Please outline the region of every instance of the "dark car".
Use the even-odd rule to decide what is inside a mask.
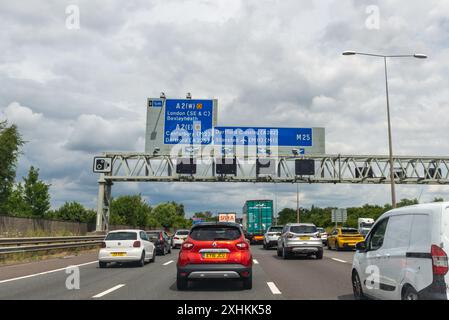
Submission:
[[[164,255],[168,253],[171,253],[171,240],[167,233],[163,230],[151,230],[146,232],[151,242],[153,242],[156,248],[156,250],[157,254]]]

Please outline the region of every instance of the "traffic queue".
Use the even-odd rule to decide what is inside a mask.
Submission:
[[[180,248],[177,264],[176,283],[178,290],[187,290],[191,281],[214,279],[237,280],[242,282],[243,289],[248,290],[252,288],[253,272],[253,260],[251,245],[261,244],[264,250],[276,249],[278,258],[288,259],[299,255],[323,260],[324,250],[348,250],[355,251],[350,278],[355,299],[404,299],[408,300],[427,299],[448,299],[448,258],[445,250],[449,245],[449,202],[443,202],[410,206],[391,210],[385,213],[375,221],[366,221],[363,225],[365,236],[357,228],[335,227],[329,233],[311,223],[289,223],[282,226],[274,225],[268,227],[261,239],[249,236],[241,224],[233,222],[204,222],[193,225],[190,230],[178,230],[171,236],[162,230],[116,230],[108,233],[99,252],[99,268],[105,268],[110,263],[124,263],[131,262],[141,267],[150,262],[154,262],[157,254],[164,255],[171,253],[172,248]]]

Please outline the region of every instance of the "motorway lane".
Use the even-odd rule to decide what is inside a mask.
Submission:
[[[272,294],[267,284],[269,278],[257,264],[254,268],[253,290],[242,290],[240,282],[219,281],[198,283],[193,283],[188,291],[176,291],[176,268],[177,250],[173,250],[173,253],[165,256],[157,256],[155,263],[150,263],[141,268],[127,265],[121,266],[116,265],[101,270],[96,262],[80,266],[80,290],[67,290],[65,284],[67,275],[64,270],[8,282],[0,283],[0,299],[91,299],[95,296],[118,285],[125,285],[98,299],[196,299],[200,300],[211,299],[223,299],[227,300],[240,299],[278,299],[282,297]],[[165,264],[170,261],[175,261],[169,264]]]
[[[276,249],[265,250],[259,247],[254,247],[253,251],[262,268],[274,281],[285,299],[333,299],[344,300],[353,299],[352,287],[350,279],[353,254],[351,251],[330,251],[324,248],[324,255],[322,260],[317,260],[313,257],[309,258],[300,256],[294,257],[285,260],[277,256]]]
[[[253,255],[258,263],[253,266],[253,290],[242,290],[240,282],[226,281],[210,281],[191,283],[189,290],[185,291],[176,291],[176,262],[178,250],[173,250],[172,254],[164,256],[157,256],[155,263],[150,263],[142,268],[130,266],[113,266],[106,269],[99,269],[96,260],[96,255],[91,254],[83,255],[66,259],[66,265],[89,262],[93,262],[80,266],[80,290],[67,290],[65,284],[68,274],[63,270],[8,282],[0,282],[0,299],[159,299],[187,299],[200,300],[213,299],[228,300],[241,299],[256,300],[279,299],[347,299],[352,298],[352,290],[349,276],[353,252],[338,252],[325,250],[325,255],[323,260],[296,258],[288,260],[283,260],[277,257],[276,250],[265,250],[258,246],[252,246]],[[38,267],[32,264],[19,265],[15,267],[16,275],[32,274],[31,270],[42,271],[45,261],[38,263]],[[47,265],[60,267],[64,262],[64,258],[57,261],[50,260]],[[0,275],[11,273],[12,267],[0,267]],[[93,297],[111,289],[115,289],[98,298]],[[281,294],[274,294],[278,289]],[[50,267],[46,270],[56,269]]]

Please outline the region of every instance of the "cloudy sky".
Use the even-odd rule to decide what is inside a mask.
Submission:
[[[25,175],[30,165],[39,166],[42,179],[51,184],[52,207],[57,207],[66,201],[78,201],[92,208],[96,206],[97,176],[91,173],[93,156],[104,151],[144,151],[146,98],[165,92],[168,97],[184,97],[189,90],[195,98],[217,98],[219,102],[218,123],[224,125],[286,126],[303,127],[326,127],[326,152],[330,154],[387,154],[387,138],[383,65],[382,60],[360,56],[342,57],[341,52],[345,50],[390,54],[427,53],[429,60],[399,59],[389,61],[390,98],[392,113],[394,153],[402,155],[449,155],[449,2],[442,0],[416,1],[306,1],[288,0],[104,1],[16,1],[0,2],[0,117],[18,125],[26,143],[19,163],[18,178]],[[140,193],[152,204],[170,200],[183,202],[189,213],[201,210],[240,212],[246,198],[277,198],[277,209],[296,206],[295,185],[235,184],[115,184],[112,195]],[[300,185],[300,197],[302,206],[346,206],[374,203],[383,204],[389,202],[389,186]],[[421,196],[421,202],[437,196],[449,199],[449,187],[397,186],[398,198]],[[76,24],[75,9],[79,9],[79,29]]]

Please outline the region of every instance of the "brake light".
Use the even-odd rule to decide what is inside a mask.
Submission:
[[[448,258],[444,250],[438,246],[436,245],[432,245],[431,248],[432,263],[433,273],[435,275],[445,275],[448,271]]]
[[[134,241],[133,246],[133,247],[138,248],[140,248],[141,244],[141,242],[139,241]]]
[[[159,240],[162,241],[163,241],[163,237],[161,232],[160,235]]]
[[[180,239],[178,237],[174,237],[175,241],[176,240]]]
[[[102,242],[101,244],[101,248],[106,248],[106,242]]]
[[[244,250],[249,248],[248,244],[246,243],[248,242],[240,242],[236,244],[236,247],[239,249]]]
[[[194,244],[189,242],[185,242],[182,244],[182,248],[186,250],[189,250],[193,248]]]

